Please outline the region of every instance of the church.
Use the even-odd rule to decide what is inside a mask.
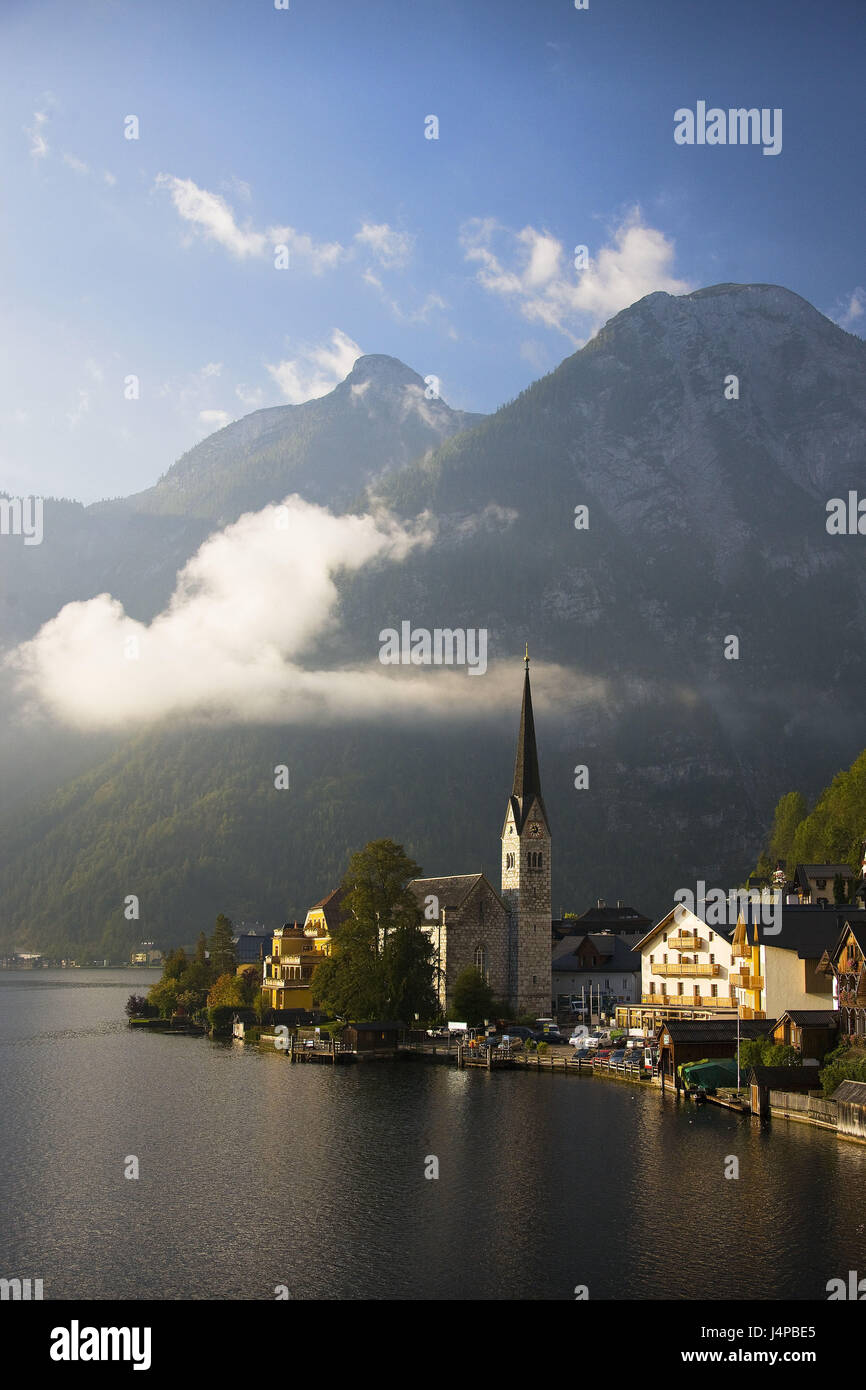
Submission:
[[[495,999],[506,1002],[519,1015],[548,1016],[552,1009],[551,832],[541,790],[527,651],[512,792],[507,803],[501,838],[501,888],[498,894],[483,873],[416,879],[408,885],[418,902],[434,946],[439,1000],[446,1018],[451,1014],[455,980],[468,967],[475,966],[491,987]]]

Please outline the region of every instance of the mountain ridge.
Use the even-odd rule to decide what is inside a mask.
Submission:
[[[754,861],[772,806],[792,784],[815,793],[866,746],[862,704],[866,583],[856,542],[827,535],[824,503],[861,479],[866,455],[866,346],[782,286],[721,286],[683,296],[649,295],[609,321],[594,339],[503,407],[376,478],[376,491],[401,517],[434,516],[438,542],[401,566],[367,569],[339,580],[339,658],[346,665],[374,660],[378,631],[409,619],[418,626],[486,627],[491,663],[518,659],[528,639],[535,663],[551,662],[598,682],[605,696],[538,723],[544,790],[554,829],[554,900],[577,908],[599,896],[633,900],[643,911],[661,911],[674,888],[701,877],[731,886]],[[34,935],[82,930],[89,910],[107,933],[119,885],[147,872],[160,898],[152,930],[167,941],[190,912],[279,916],[281,902],[299,908],[331,888],[342,857],[379,831],[402,841],[429,873],[471,871],[491,859],[513,757],[513,728],[400,729],[378,726],[200,729],[185,742],[158,728],[110,754],[103,781],[66,787],[80,813],[67,815],[63,794],[12,837],[18,847],[32,827],[33,845],[0,858],[0,892],[16,923],[30,921]],[[191,540],[197,523],[168,513],[125,522],[143,531],[122,582],[144,616],[168,600],[171,560]],[[248,769],[272,766],[303,744],[297,795],[272,817]],[[234,842],[244,854],[228,861],[237,877],[213,866],[215,834],[224,859]],[[343,421],[354,408],[349,378],[334,389]],[[159,863],[149,867],[141,849],[163,822],[172,829],[151,842]],[[590,766],[590,792],[575,791],[572,768]],[[160,809],[163,782],[176,791],[168,821]],[[255,835],[244,831],[244,801],[255,807]],[[739,376],[739,400],[725,399],[725,378]],[[574,528],[577,505],[589,506],[589,529]],[[50,892],[43,882],[48,862],[62,866]],[[739,638],[738,660],[723,655],[728,635]],[[240,763],[226,763],[233,743],[244,750]],[[88,856],[87,845],[104,845],[104,860]],[[359,497],[338,499],[338,506],[363,508]]]

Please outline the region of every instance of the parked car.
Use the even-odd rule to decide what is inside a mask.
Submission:
[[[450,1035],[450,1029],[446,1026],[442,1026],[437,1028],[429,1028],[426,1030],[429,1037],[434,1038],[448,1038]]]
[[[518,1037],[524,1040],[530,1039],[534,1037],[534,1033],[532,1029],[528,1027],[520,1025],[509,1025],[505,1031],[512,1038]]]
[[[596,1049],[591,1049],[584,1047],[579,1047],[575,1049],[574,1056],[575,1060],[593,1059],[597,1056]]]
[[[625,1056],[625,1049],[621,1048],[622,1049],[617,1049],[610,1054],[610,1059],[611,1063],[618,1064],[623,1063]]]

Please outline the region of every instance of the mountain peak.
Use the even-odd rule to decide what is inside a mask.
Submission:
[[[383,354],[365,354],[357,359],[343,384],[358,386],[369,382],[381,386],[423,385],[423,378],[397,358]]]

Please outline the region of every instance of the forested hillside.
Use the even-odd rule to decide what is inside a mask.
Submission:
[[[805,796],[799,791],[789,792],[779,800],[774,814],[772,830],[755,872],[767,876],[780,858],[786,860],[790,872],[797,863],[846,863],[859,874],[862,861],[862,845],[866,835],[866,750],[846,770],[840,771],[821,794],[810,811]]]

